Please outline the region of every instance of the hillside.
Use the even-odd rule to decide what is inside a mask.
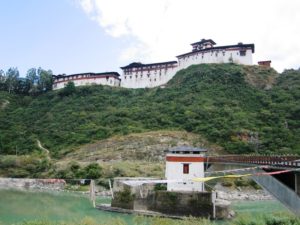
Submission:
[[[206,147],[210,149],[210,154],[215,154],[222,153],[222,147],[210,143],[199,135],[182,131],[150,131],[152,132],[139,133],[135,133],[123,136],[116,136],[89,144],[84,145],[67,154],[55,163],[57,170],[63,170],[68,171],[68,168],[75,162],[82,166],[87,165],[92,162],[96,162],[100,164],[102,168],[104,177],[126,176],[147,176],[164,177],[164,168],[165,152],[169,147],[181,145],[193,145],[201,147]]]
[[[15,95],[0,92],[0,154],[27,154],[41,151],[37,145],[37,140],[41,141],[42,145],[49,150],[52,157],[60,158],[85,144],[112,137],[144,132],[163,130],[172,130],[185,131],[201,135],[211,143],[215,143],[223,147],[228,153],[249,153],[253,152],[266,153],[300,153],[299,123],[300,105],[300,72],[293,70],[286,71],[282,74],[277,74],[274,70],[270,69],[229,64],[204,64],[190,67],[177,73],[164,89],[160,88],[150,89],[128,89],[99,86],[83,87],[68,91],[64,90],[49,92],[36,97]]]

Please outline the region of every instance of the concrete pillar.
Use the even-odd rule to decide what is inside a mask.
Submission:
[[[296,172],[295,173],[295,192],[296,192],[299,197],[300,195],[300,173]]]

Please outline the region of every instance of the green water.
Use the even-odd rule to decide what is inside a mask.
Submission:
[[[133,224],[133,220],[134,216],[116,213],[104,212],[93,208],[91,203],[86,196],[62,192],[29,192],[6,190],[0,190],[0,224],[11,224],[31,220],[40,220],[63,221],[70,222],[74,221],[78,222],[87,217],[91,218],[96,221],[102,223],[109,220],[119,218],[125,221],[129,224]],[[255,202],[237,202],[233,204],[233,208],[238,214],[247,214],[256,215],[274,212],[283,212],[287,211],[278,201],[257,201]],[[104,203],[108,203],[111,200],[102,198],[98,200]]]
[[[242,214],[246,214],[255,215],[253,216],[260,214],[268,214],[280,212],[284,212],[288,213],[288,210],[279,202],[275,200],[269,200],[267,201],[246,201],[236,202],[232,203],[232,207],[233,209],[238,215]]]
[[[50,193],[40,192],[28,192],[16,191],[0,190],[0,224],[11,224],[24,221],[33,220],[41,220],[62,221],[71,222],[76,221],[76,222],[80,221],[86,217],[90,217],[99,222],[105,222],[118,217],[124,220],[129,224],[131,223],[133,217],[129,215],[105,212],[93,208],[91,203],[87,197],[82,195],[57,192]],[[109,201],[104,199],[103,201]]]

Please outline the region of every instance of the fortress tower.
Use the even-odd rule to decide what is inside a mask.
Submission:
[[[191,65],[197,64],[210,63],[233,63],[247,65],[252,65],[252,55],[254,52],[254,44],[244,44],[240,42],[236,45],[218,46],[214,46],[217,44],[213,40],[209,39],[203,39],[198,42],[192,43],[192,51],[181,55],[177,55],[178,61],[178,70],[186,68]]]

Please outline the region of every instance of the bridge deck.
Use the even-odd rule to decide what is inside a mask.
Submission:
[[[222,156],[207,156],[206,159],[206,163],[240,163],[244,164],[263,165],[267,165],[277,167],[298,168],[300,168],[300,156],[261,156],[241,155],[226,155]]]

